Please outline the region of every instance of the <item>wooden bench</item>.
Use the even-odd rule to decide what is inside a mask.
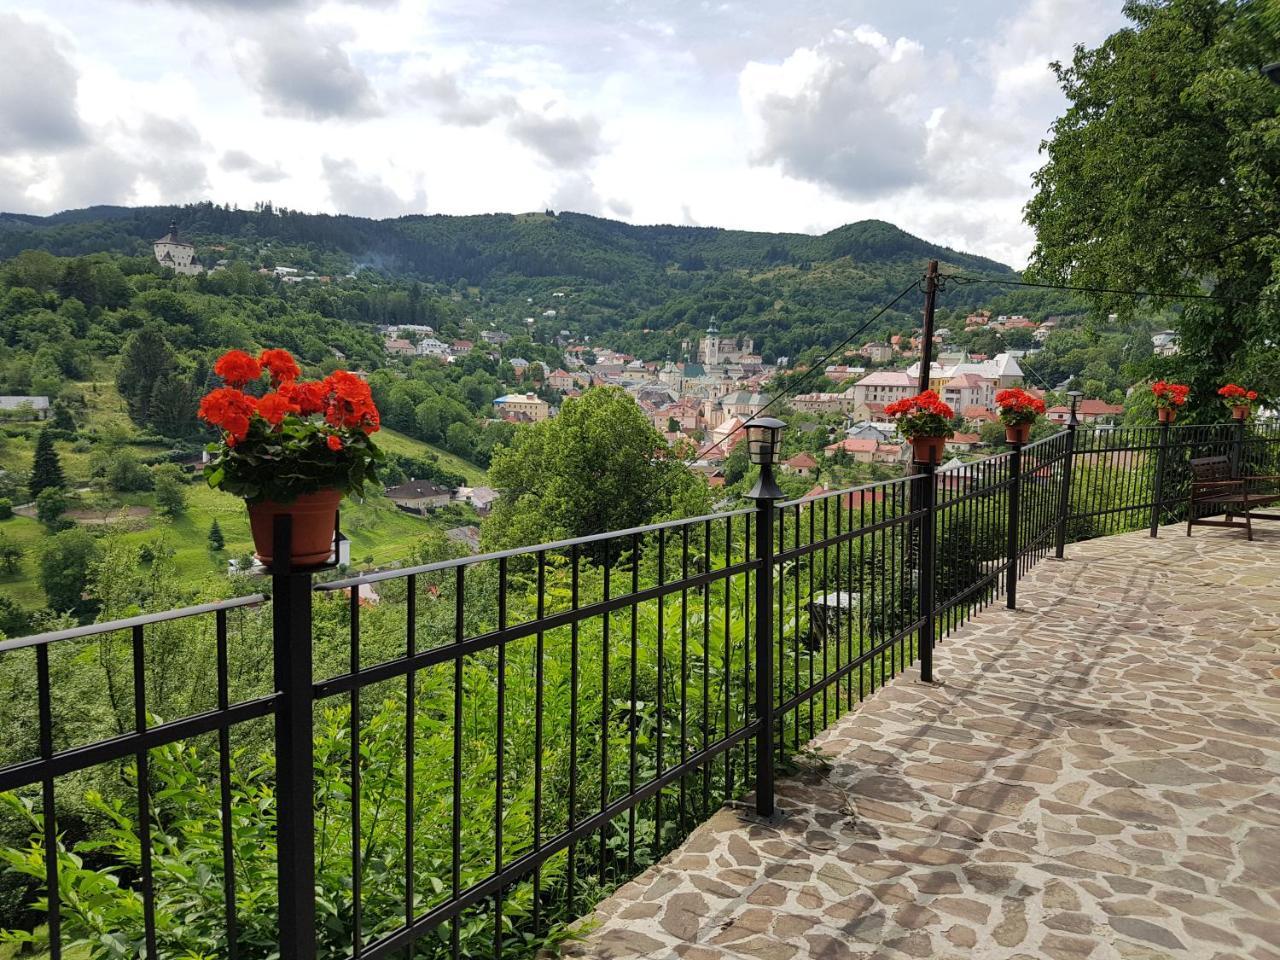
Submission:
[[[1252,541],[1252,519],[1280,520],[1280,514],[1255,513],[1256,508],[1280,502],[1280,476],[1258,476],[1232,477],[1231,459],[1225,455],[1190,460],[1192,480],[1188,505],[1187,535],[1191,536],[1191,528],[1196,525],[1238,527],[1245,528],[1248,541]],[[1224,519],[1211,519],[1201,514],[1205,511],[1226,513]],[[1240,520],[1235,519],[1236,514],[1244,518]]]

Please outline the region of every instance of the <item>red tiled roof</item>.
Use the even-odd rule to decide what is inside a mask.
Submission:
[[[826,446],[823,451],[854,453],[873,453],[876,448],[878,441],[871,438],[846,438],[846,439]]]
[[[786,465],[797,468],[812,468],[817,466],[817,461],[808,451],[803,451],[786,460]]]

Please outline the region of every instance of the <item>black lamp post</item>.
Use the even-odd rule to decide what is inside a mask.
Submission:
[[[774,478],[774,466],[780,462],[782,447],[782,431],[786,424],[775,418],[764,417],[750,420],[746,426],[749,460],[760,468],[759,479],[747,496],[756,500],[779,500],[783,495]]]
[[[1078,405],[1083,396],[1082,391],[1068,391],[1067,396],[1069,400],[1070,413],[1068,422],[1070,426],[1077,426],[1079,423],[1077,416]]]

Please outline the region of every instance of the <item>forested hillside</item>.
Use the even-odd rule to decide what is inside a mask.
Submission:
[[[197,246],[197,257],[208,266],[225,259],[254,267],[286,264],[328,275],[370,269],[384,276],[418,280],[426,290],[470,316],[501,327],[526,323],[536,339],[550,340],[564,328],[652,359],[672,355],[715,315],[726,332],[752,335],[767,358],[798,355],[810,347],[834,342],[919,275],[925,261],[936,257],[949,269],[997,277],[1010,277],[1011,269],[993,261],[927,243],[881,221],[863,221],[817,236],[675,226],[637,226],[573,213],[500,214],[462,217],[420,216],[381,221],[274,209],[236,210],[210,203],[183,207],[97,207],[44,217],[0,215],[0,258],[36,248],[67,257],[105,251],[144,257],[172,219]],[[981,285],[950,290],[943,304],[958,311],[993,303],[1002,290]],[[883,335],[910,327],[920,307],[912,297],[868,334]],[[1058,310],[1062,299],[1050,294],[1031,298],[1047,312]],[[545,305],[553,292],[563,294],[552,317],[530,305]]]

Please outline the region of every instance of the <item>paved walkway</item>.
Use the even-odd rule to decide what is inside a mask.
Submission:
[[[600,906],[593,932],[565,952],[579,957],[711,960],[896,960],[900,958],[979,958],[1280,960],[1280,524],[1261,524],[1254,545],[1234,531],[1165,529],[1157,542],[1139,533],[1072,546],[1068,562],[1043,561],[1020,587],[1020,610],[990,609],[940,647],[933,688],[908,675],[868,701],[812,744],[821,756],[801,775],[779,782],[780,820],[768,826],[741,810],[723,809],[681,848]]]

